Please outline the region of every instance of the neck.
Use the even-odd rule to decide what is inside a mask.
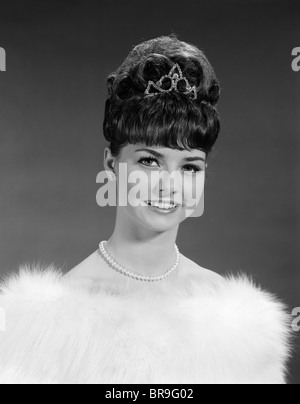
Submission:
[[[131,223],[125,223],[117,218],[115,229],[111,237],[108,242],[107,247],[112,256],[122,265],[134,272],[142,275],[151,277],[162,275],[175,264],[176,256],[175,245],[179,226],[168,231],[159,233],[151,230],[136,226]]]

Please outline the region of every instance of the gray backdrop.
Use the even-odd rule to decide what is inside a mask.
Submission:
[[[69,270],[97,249],[99,241],[110,236],[114,222],[114,209],[101,209],[96,204],[96,175],[102,168],[103,139],[102,128],[106,76],[119,65],[134,45],[144,40],[174,32],[183,40],[193,43],[204,49],[216,70],[222,85],[221,105],[222,131],[216,149],[210,159],[205,214],[202,218],[189,220],[182,227],[179,242],[181,251],[203,266],[223,274],[242,271],[253,275],[256,281],[277,294],[292,308],[300,307],[299,244],[299,98],[300,73],[291,71],[292,49],[300,45],[300,2],[289,0],[200,0],[179,2],[167,0],[103,0],[99,1],[79,0],[0,0],[0,46],[7,51],[7,72],[0,72],[0,269],[3,275],[16,270],[19,264],[30,262],[53,263]],[[291,383],[300,383],[299,332],[295,357],[291,365]]]

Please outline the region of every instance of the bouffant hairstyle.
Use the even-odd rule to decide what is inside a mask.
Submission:
[[[106,101],[103,127],[105,139],[110,142],[111,151],[113,156],[118,157],[122,148],[129,144],[145,144],[149,147],[156,146],[184,150],[200,149],[208,153],[212,150],[220,131],[220,124],[219,117],[216,107],[220,94],[220,87],[214,70],[203,52],[193,45],[179,40],[174,33],[169,36],[164,36],[144,42],[134,47],[121,66],[107,77],[108,96]],[[149,81],[157,82],[162,76],[168,75],[174,64],[178,64],[191,86],[196,86],[197,100],[178,88],[168,92],[160,92],[156,95],[152,96],[145,94]]]

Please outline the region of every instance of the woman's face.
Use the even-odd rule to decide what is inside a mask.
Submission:
[[[199,216],[203,213],[195,214],[204,195],[206,160],[206,153],[200,150],[184,151],[158,147],[150,147],[140,145],[128,145],[123,148],[119,156],[115,161],[115,172],[118,179],[118,194],[123,193],[122,199],[124,203],[124,183],[127,182],[126,192],[127,202],[117,209],[124,209],[131,219],[143,226],[154,231],[161,232],[170,230],[177,226],[190,216]]]

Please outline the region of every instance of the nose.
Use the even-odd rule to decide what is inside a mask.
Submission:
[[[162,173],[161,172],[159,183],[159,192],[160,198],[163,198],[167,196],[172,196],[176,195],[179,191],[180,189],[179,182],[177,178],[176,173],[174,174],[170,174],[170,173],[166,171]]]

